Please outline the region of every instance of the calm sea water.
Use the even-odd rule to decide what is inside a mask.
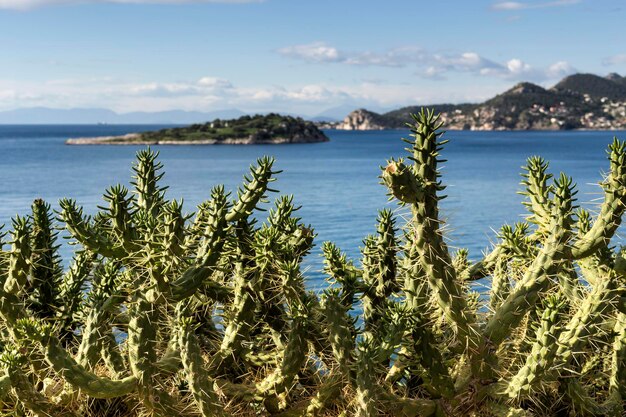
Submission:
[[[399,139],[409,133],[404,131],[353,132],[327,131],[332,142],[318,144],[239,146],[163,146],[158,148],[166,173],[164,180],[170,198],[183,199],[187,212],[192,212],[197,204],[208,198],[212,185],[221,184],[234,191],[251,163],[265,154],[276,157],[276,168],[283,170],[274,186],[284,194],[293,194],[304,222],[312,224],[316,230],[318,248],[323,241],[332,240],[354,258],[358,257],[362,239],[375,231],[376,211],[383,208],[397,209],[396,205],[387,201],[385,188],[379,184],[380,167],[388,158],[403,156],[405,144]],[[518,194],[521,168],[528,156],[540,155],[551,161],[551,172],[563,171],[574,177],[579,189],[579,202],[590,209],[601,195],[597,183],[608,166],[605,149],[614,135],[626,140],[626,132],[451,132],[445,135],[450,141],[443,152],[446,161],[442,170],[448,198],[443,201],[443,214],[447,219],[450,246],[468,248],[472,258],[477,259],[493,239],[494,233],[503,223],[519,221],[525,212]],[[129,185],[134,154],[141,147],[125,146],[65,146],[63,140],[73,137],[119,134],[154,129],[159,126],[0,126],[0,224],[6,223],[5,230],[9,229],[11,217],[17,214],[27,214],[33,198],[42,197],[57,208],[60,197],[72,197],[85,207],[86,212],[93,213],[102,202],[101,196],[106,187],[118,183]],[[309,285],[316,288],[322,280],[320,255],[316,250],[307,261]],[[63,255],[68,256],[72,250],[64,246]]]

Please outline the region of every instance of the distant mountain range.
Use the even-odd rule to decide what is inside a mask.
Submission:
[[[140,112],[118,113],[108,109],[98,108],[57,109],[44,107],[33,107],[6,111],[0,111],[0,124],[186,124],[203,123],[217,119],[234,119],[250,113],[235,109],[229,109],[207,112],[175,110],[155,112]],[[338,108],[330,109],[320,115],[302,118],[319,123],[326,122],[337,122],[354,107],[342,110]],[[288,114],[297,118],[303,116],[297,114]]]
[[[526,82],[519,83],[507,91],[482,103],[446,104],[438,104],[425,106],[440,112],[447,129],[490,130],[554,130],[577,129],[626,129],[626,77],[613,73],[605,77],[592,74],[576,74],[566,77],[550,89]],[[419,112],[421,106],[409,106],[381,114],[362,109],[355,110],[341,122],[324,126],[348,130],[363,130],[404,128],[406,123],[410,121],[410,114]]]

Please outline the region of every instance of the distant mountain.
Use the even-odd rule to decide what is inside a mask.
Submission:
[[[381,116],[387,119],[387,123],[391,123],[392,127],[397,128],[406,128],[406,123],[411,121],[411,114],[417,114],[423,106],[408,106],[385,113]],[[434,108],[436,112],[440,113],[458,111],[470,111],[476,107],[476,104],[465,103],[463,104],[438,104],[427,106],[430,108]]]
[[[448,129],[491,130],[544,130],[587,129],[626,129],[626,77],[613,73],[605,77],[589,74],[577,74],[566,77],[549,90],[528,82],[519,83],[508,90],[482,103],[446,104],[438,104],[425,106],[410,106],[380,114],[362,109],[355,110],[346,117],[343,122],[327,126],[340,129],[355,130],[404,128],[406,123],[410,121],[410,114],[418,112],[421,107],[433,108],[439,112]]]
[[[344,104],[342,105],[326,109],[312,117],[311,120],[316,121],[325,121],[329,122],[342,120],[344,116],[355,108],[355,104]]]
[[[565,78],[554,86],[552,90],[565,93],[570,92],[589,95],[592,98],[599,99],[603,97],[614,100],[626,101],[626,82],[622,77],[617,74],[610,74],[611,77],[602,77],[592,74],[575,74]]]
[[[325,116],[321,115],[323,116],[315,116],[307,119],[313,122],[320,123],[335,123],[340,121],[340,118],[337,118],[329,116]]]
[[[623,85],[626,85],[626,77],[623,77],[616,73],[609,73],[606,78],[609,80],[616,82]]]
[[[0,112],[0,124],[96,124],[100,123],[115,124],[182,124],[201,123],[213,120],[217,118],[226,119],[240,117],[246,113],[236,109],[231,109],[208,112],[201,112],[177,110],[156,112],[143,112],[117,113],[107,109],[93,108],[57,109],[42,107],[32,107]]]
[[[349,114],[344,120],[344,121],[338,124],[337,128],[345,130],[378,130],[385,129],[389,118],[388,116],[369,111],[365,109],[357,109]]]

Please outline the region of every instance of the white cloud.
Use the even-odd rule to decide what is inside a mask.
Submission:
[[[131,94],[140,96],[163,97],[189,96],[194,95],[201,94],[201,90],[197,86],[193,85],[178,83],[158,84],[160,83],[150,83],[146,84],[142,84],[129,87],[128,94]]]
[[[515,2],[501,2],[493,5],[492,8],[495,10],[519,10],[524,8],[524,4],[523,3]]]
[[[626,54],[618,54],[606,58],[602,60],[603,65],[608,66],[623,64],[626,64]]]
[[[553,7],[557,7],[568,6],[578,4],[582,2],[582,0],[558,0],[554,1],[537,3],[510,1],[498,2],[492,5],[492,10],[505,11],[516,11],[528,9],[536,9]]]
[[[274,105],[291,104],[324,104],[332,102],[355,99],[353,95],[348,93],[341,87],[327,86],[319,84],[311,84],[300,87],[291,88],[275,87],[243,89],[238,92],[238,99],[245,99],[249,98],[258,104],[270,104]]]
[[[504,89],[497,85],[482,86],[470,85],[461,89],[453,87],[448,88],[434,83],[385,83],[365,81],[353,84],[343,85],[316,83],[288,86],[262,85],[242,87],[220,78],[206,77],[196,80],[173,82],[133,82],[107,77],[95,78],[51,80],[42,82],[0,80],[0,110],[41,106],[53,108],[108,108],[118,112],[149,111],[159,111],[176,109],[192,111],[207,111],[236,108],[248,112],[263,112],[274,111],[314,115],[330,108],[342,106],[379,109],[414,104],[426,104],[438,102],[481,101]]]
[[[372,51],[358,52],[345,52],[324,42],[312,42],[314,43],[289,46],[276,50],[280,55],[313,63],[341,63],[359,66],[380,66],[399,67],[404,66],[411,62],[427,60],[427,57],[421,48],[411,46],[399,48],[395,48],[381,53]]]
[[[205,76],[198,80],[197,84],[202,87],[216,89],[228,89],[233,87],[232,83],[225,79],[214,77]]]
[[[290,46],[278,49],[277,52],[282,55],[285,56],[303,60],[309,62],[319,63],[326,62],[340,62],[344,59],[336,48],[329,46],[322,42],[316,42],[308,44]]]
[[[191,97],[226,96],[231,94],[235,91],[234,87],[230,81],[222,78],[207,76],[201,78],[195,82],[161,83],[148,83],[129,85],[126,94],[144,97],[160,97],[164,98],[173,97]]]
[[[380,52],[373,51],[350,52],[341,50],[324,42],[316,42],[310,44],[287,46],[276,51],[283,56],[311,63],[341,64],[357,66],[402,67],[412,66],[417,69],[416,73],[423,77],[433,79],[445,79],[445,75],[450,72],[467,73],[488,77],[516,80],[532,81],[536,82],[555,79],[574,72],[574,68],[566,62],[562,61],[552,64],[546,68],[535,68],[519,59],[515,58],[502,63],[487,58],[473,51],[469,51],[455,54],[434,52],[415,46],[407,46]]]
[[[95,3],[107,3],[130,4],[180,4],[203,3],[229,3],[233,4],[254,3],[258,3],[265,0],[0,0],[0,9],[27,10],[45,6],[68,5],[72,4]]]
[[[531,68],[530,66],[519,59],[511,59],[506,63],[506,67],[508,71],[512,74],[519,74],[528,72]]]
[[[565,61],[560,61],[551,65],[547,68],[546,73],[547,78],[552,79],[562,78],[563,77],[577,72],[575,68]]]
[[[365,52],[351,54],[346,58],[345,63],[353,65],[374,66],[403,67],[410,63],[422,63],[427,61],[430,55],[429,53],[421,48],[413,46],[404,46],[406,47],[394,48],[381,53],[367,51]]]
[[[441,80],[445,79],[444,73],[446,72],[446,69],[442,67],[430,66],[429,66],[420,74],[422,77],[437,80]]]
[[[447,55],[437,54],[433,55],[429,61],[433,62],[433,68],[439,68],[440,73],[455,71],[453,72],[467,72],[476,73],[482,75],[488,75],[495,71],[503,67],[494,61],[487,59],[474,52],[465,52],[460,54],[445,54]]]

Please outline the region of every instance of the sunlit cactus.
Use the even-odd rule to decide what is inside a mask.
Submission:
[[[168,199],[158,154],[148,149],[138,152],[131,191],[118,184],[104,191],[104,205],[91,216],[71,198],[59,201],[58,221],[47,203],[36,199],[28,217],[15,217],[11,230],[0,237],[0,412],[18,416],[213,416],[220,415],[335,416],[626,416],[626,258],[610,244],[626,208],[626,145],[616,139],[609,147],[610,170],[601,185],[605,197],[596,217],[576,206],[574,181],[562,173],[554,179],[545,160],[531,156],[521,179],[529,218],[500,229],[495,247],[477,262],[467,250],[450,251],[439,206],[444,188],[438,166],[445,142],[437,114],[425,110],[413,117],[407,158],[389,161],[380,174],[399,210],[383,210],[361,249],[361,261],[352,261],[330,241],[320,245],[329,286],[319,295],[307,290],[302,260],[312,251],[315,232],[298,217],[293,197],[279,196],[263,221],[259,205],[267,202],[276,173],[272,158],[258,159],[233,200],[221,185],[212,189],[210,199],[200,204],[195,215],[186,215],[182,202]],[[76,253],[63,272],[56,236],[63,227]]]

